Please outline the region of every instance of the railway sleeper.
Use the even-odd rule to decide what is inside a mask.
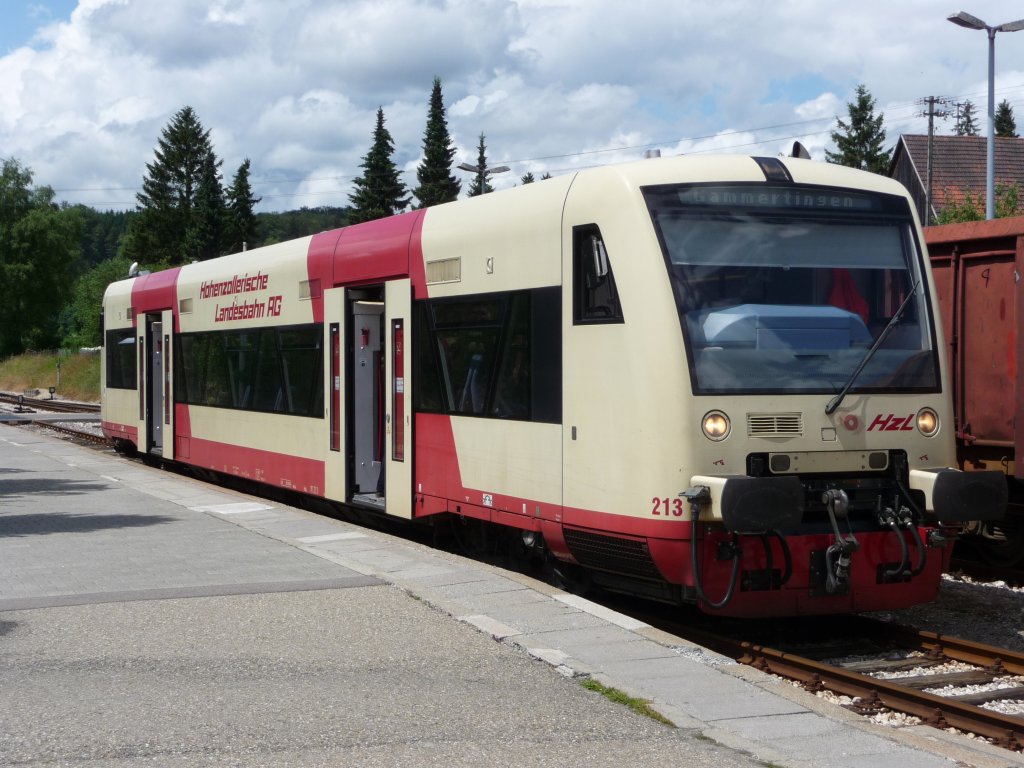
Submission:
[[[927,674],[900,678],[888,678],[889,682],[917,690],[950,686],[977,685],[988,684],[994,681],[997,675],[989,671],[980,669],[960,672],[956,672],[932,675]]]

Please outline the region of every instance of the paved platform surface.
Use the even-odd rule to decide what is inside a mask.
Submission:
[[[340,521],[225,490],[21,428],[0,424],[0,765],[49,766],[544,766],[812,766],[913,768],[1024,765],[1023,757],[924,727],[893,730],[872,724],[788,685],[594,604],[524,577]],[[674,726],[659,724],[580,686],[584,676],[650,701]]]

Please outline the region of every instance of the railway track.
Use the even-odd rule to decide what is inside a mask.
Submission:
[[[16,413],[28,414],[37,412],[56,413],[99,413],[101,405],[90,403],[80,403],[31,397],[7,392],[0,392],[0,403],[14,404]],[[85,429],[76,428],[65,423],[54,423],[27,419],[20,424],[45,428],[84,443],[95,445],[109,445],[110,441],[101,434]]]
[[[79,429],[63,424],[59,424],[44,422],[32,422],[33,426],[53,431],[72,438],[79,441],[93,445],[106,446],[111,446],[111,441],[103,435],[85,430]]]
[[[994,744],[1010,750],[1024,751],[1024,714],[1009,714],[984,707],[998,701],[1024,701],[1024,654],[1005,649],[862,617],[845,618],[840,642],[810,638],[794,643],[776,637],[769,643],[741,639],[743,635],[677,625],[660,627],[737,661],[797,682],[810,692],[826,690],[854,699],[849,709],[871,716],[883,710],[905,713],[937,728],[952,728],[986,738]],[[965,692],[965,687],[985,686],[985,690]]]
[[[31,397],[6,392],[2,392],[0,396],[0,402],[9,403],[21,408],[39,411],[62,413],[99,413],[101,405],[90,403],[80,403]]]

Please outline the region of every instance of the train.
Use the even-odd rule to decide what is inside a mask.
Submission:
[[[1004,519],[979,521],[968,526],[962,541],[968,544],[975,554],[994,567],[1009,568],[1024,566],[1024,465],[1015,461],[1024,436],[1014,425],[1024,423],[1024,386],[1017,360],[1023,359],[1024,334],[1018,332],[1022,316],[1018,286],[1024,266],[1024,217],[1010,217],[983,221],[926,227],[925,236],[934,276],[950,367],[956,426],[957,464],[963,471],[994,470],[1004,473],[1009,503]]]
[[[794,157],[695,156],[652,159],[600,167],[166,270],[134,274],[109,286],[103,299],[102,428],[118,448],[215,476],[244,478],[364,515],[509,541],[568,585],[593,586],[731,617],[776,617],[890,610],[935,599],[955,539],[969,521],[996,520],[1004,514],[1007,493],[1002,472],[958,469],[945,342],[922,231],[904,187],[882,176]]]

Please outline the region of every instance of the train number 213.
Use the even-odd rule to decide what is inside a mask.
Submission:
[[[682,517],[684,512],[683,499],[678,497],[673,499],[666,497],[662,498],[654,497],[652,500],[652,510],[651,514],[655,516],[667,516]]]

